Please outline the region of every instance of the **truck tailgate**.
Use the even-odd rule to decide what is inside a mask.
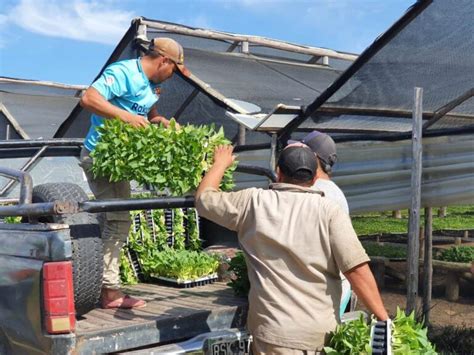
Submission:
[[[143,308],[130,310],[115,310],[95,309],[79,318],[76,327],[76,352],[85,354],[108,352],[112,352],[165,342],[175,342],[207,332],[232,328],[240,328],[245,325],[247,314],[247,299],[234,296],[232,289],[223,283],[216,283],[193,288],[175,288],[150,284],[140,284],[127,287],[125,291],[132,295],[147,300],[147,306]]]

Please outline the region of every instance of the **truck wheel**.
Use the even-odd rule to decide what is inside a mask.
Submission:
[[[48,223],[64,223],[70,225],[70,233],[72,244],[72,253],[73,275],[75,304],[76,314],[79,316],[95,308],[100,296],[103,274],[103,245],[100,236],[100,231],[98,219],[96,214],[82,212],[75,214],[40,217],[38,221]],[[78,202],[88,200],[88,196],[78,185],[70,183],[48,183],[35,186],[33,190],[33,202],[73,201]]]

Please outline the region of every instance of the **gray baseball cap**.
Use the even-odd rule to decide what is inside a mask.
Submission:
[[[285,176],[290,177],[303,182],[309,181],[315,176],[317,168],[317,160],[315,154],[307,147],[288,147],[281,152],[278,161],[278,166]]]
[[[328,135],[324,133],[315,130],[310,133],[304,137],[301,141],[289,140],[287,144],[292,144],[298,142],[300,142],[308,146],[318,157],[318,158],[331,167],[335,164],[337,160],[336,145],[333,139]]]

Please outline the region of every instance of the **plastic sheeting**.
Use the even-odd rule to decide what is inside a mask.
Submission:
[[[411,173],[412,163],[411,140],[406,140],[395,142],[349,142],[337,144],[338,156],[338,161],[334,167],[334,174],[333,179],[344,192],[349,204],[351,214],[372,211],[381,211],[410,208],[411,200]],[[431,207],[474,203],[474,141],[470,135],[458,136],[423,138],[423,163],[421,206]],[[239,161],[269,167],[269,151],[244,152],[238,155]],[[238,174],[239,188],[255,186],[266,187],[269,183],[264,179],[244,174]]]

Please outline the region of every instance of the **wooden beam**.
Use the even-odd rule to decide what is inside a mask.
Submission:
[[[162,30],[174,33],[183,34],[191,36],[211,39],[235,41],[246,41],[250,44],[254,44],[297,53],[320,56],[326,56],[328,57],[351,61],[355,61],[358,57],[358,55],[340,52],[334,50],[316,47],[304,46],[276,40],[258,36],[241,35],[202,29],[186,27],[174,24],[169,24],[140,19],[140,24],[145,24],[150,28]]]
[[[431,119],[423,125],[423,130],[425,130],[431,126],[443,117],[449,112],[467,100],[474,96],[474,88],[471,88],[458,97],[448,103],[436,111]]]
[[[425,326],[429,326],[432,292],[432,277],[433,273],[432,256],[432,219],[433,215],[431,206],[430,207],[425,208],[425,230],[424,249],[423,278],[423,315]]]
[[[413,124],[412,139],[412,164],[411,187],[411,205],[409,222],[408,243],[408,261],[407,304],[405,313],[409,314],[414,310],[416,314],[416,300],[418,293],[419,259],[419,235],[421,191],[422,159],[422,109],[423,89],[415,86],[414,95]]]

